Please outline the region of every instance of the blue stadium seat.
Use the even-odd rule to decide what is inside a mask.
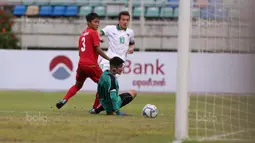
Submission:
[[[173,3],[172,4],[168,4],[168,7],[175,8],[179,7],[179,0],[168,0],[169,3]]]
[[[76,6],[67,6],[65,13],[65,16],[77,16],[78,12],[78,7]]]
[[[39,15],[42,16],[50,16],[51,15],[53,10],[52,6],[41,6],[40,9]]]
[[[228,13],[227,9],[223,8],[215,8],[214,11],[215,19],[218,20],[224,20],[228,18]]]
[[[53,16],[64,16],[66,8],[65,6],[55,6],[53,9],[52,17]]]
[[[17,16],[21,16],[25,15],[26,10],[26,6],[24,5],[16,5],[14,8],[13,14]]]

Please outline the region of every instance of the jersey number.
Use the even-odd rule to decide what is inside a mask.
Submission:
[[[85,37],[82,37],[82,45],[81,50],[83,53],[86,49],[85,42]]]
[[[118,38],[120,39],[120,44],[124,44],[125,42],[125,38],[123,37]]]

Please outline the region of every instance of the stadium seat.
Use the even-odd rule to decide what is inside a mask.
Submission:
[[[107,16],[106,15],[106,10],[104,6],[96,6],[94,9],[95,14],[96,13],[101,17]]]
[[[35,4],[40,5],[40,6],[43,5],[48,5],[49,4],[49,0],[35,0]]]
[[[34,4],[34,0],[22,0],[22,3],[25,5],[33,5]]]
[[[160,17],[159,16],[159,8],[157,7],[149,7],[146,12],[145,15],[145,17],[150,18]]]
[[[65,6],[55,6],[53,9],[52,17],[53,16],[64,16],[66,8]]]
[[[206,8],[202,8],[201,11],[201,18],[203,19],[218,20],[222,20],[227,18],[227,10],[223,8],[217,8],[208,6],[210,7]]]
[[[155,0],[144,0],[144,6],[148,7],[151,6],[155,6],[156,3]]]
[[[75,4],[79,6],[86,5],[89,3],[89,0],[76,0],[75,3]]]
[[[141,13],[141,7],[135,7],[133,11],[133,16],[136,17],[140,17]]]
[[[141,0],[134,0],[132,1],[133,5],[134,6],[140,6]]]
[[[20,0],[5,0],[6,2],[17,5],[21,4],[22,1]],[[4,2],[5,1],[1,0],[0,3],[3,1],[4,4]]]
[[[116,2],[120,2],[126,4],[128,4],[128,0],[116,0]]]
[[[81,6],[80,8],[79,15],[81,16],[85,16],[91,12],[92,12],[92,7],[90,6]]]
[[[89,5],[92,6],[99,6],[103,3],[100,3],[103,1],[99,0],[89,0]]]
[[[121,9],[121,11],[129,11],[129,8],[127,7],[123,7],[125,8]]]
[[[200,17],[200,9],[198,8],[193,8],[192,11],[192,17]]]
[[[35,16],[39,14],[39,6],[37,6],[33,5],[34,6],[30,5],[32,6],[28,6],[27,9],[26,14],[24,15],[29,16]]]
[[[77,16],[78,12],[78,7],[76,6],[67,6],[65,13],[65,16]]]
[[[156,0],[156,5],[160,7],[162,7],[166,5],[167,1],[168,0]]]
[[[224,20],[228,18],[228,13],[227,9],[223,8],[215,8],[214,11],[214,15],[216,20]]]
[[[174,10],[173,17],[175,17],[175,18],[179,16],[179,8],[175,8]]]
[[[50,0],[50,4],[53,5],[70,5],[74,4],[74,1],[72,0]]]
[[[169,6],[167,7],[175,8],[179,7],[179,0],[168,0],[169,3],[172,3],[167,5]]]
[[[13,14],[17,16],[23,16],[25,14],[26,10],[26,6],[24,5],[16,5],[14,8]]]
[[[51,16],[53,11],[53,7],[51,6],[41,6],[40,9],[39,15],[42,16]]]
[[[160,17],[165,18],[169,18],[173,17],[173,8],[168,7],[164,7],[161,9],[160,16]]]

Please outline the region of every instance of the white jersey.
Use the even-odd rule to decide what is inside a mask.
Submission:
[[[124,30],[121,30],[119,26],[120,25],[109,25],[102,29],[101,32],[108,37],[108,46],[109,44],[108,51],[105,53],[111,58],[117,56],[126,61],[126,59],[130,44],[134,44],[134,32],[133,30],[128,28]],[[99,63],[103,71],[109,69],[109,61],[105,60],[106,59],[101,59]]]

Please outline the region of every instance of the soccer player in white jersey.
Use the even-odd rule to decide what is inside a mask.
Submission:
[[[100,30],[99,35],[102,36],[107,36],[108,38],[108,51],[105,53],[111,58],[112,58],[116,56],[120,58],[124,61],[126,61],[127,54],[132,54],[134,51],[134,47],[135,43],[134,38],[134,31],[128,27],[130,20],[130,15],[128,11],[122,11],[121,13],[120,11],[118,18],[119,20],[117,25],[109,25]],[[99,64],[103,72],[110,69],[110,66],[109,61],[106,60],[102,58],[102,59],[99,60]],[[93,107],[90,111],[90,113],[93,113],[96,108],[100,105],[98,97],[96,97]],[[103,41],[104,40],[100,41],[103,42]]]
[[[108,48],[107,55],[112,58],[112,57],[117,56],[121,58],[122,60],[126,61],[127,54],[132,54],[134,50],[134,43],[135,45],[134,38],[134,32],[132,29],[128,28],[128,25],[130,21],[130,16],[128,12],[126,11],[122,11],[124,12],[120,12],[119,17],[119,23],[116,25],[109,25],[100,30],[100,36],[107,36],[109,41],[108,44],[109,45]],[[103,71],[107,70],[110,68],[109,61],[102,59],[103,60],[99,61],[99,64]]]

